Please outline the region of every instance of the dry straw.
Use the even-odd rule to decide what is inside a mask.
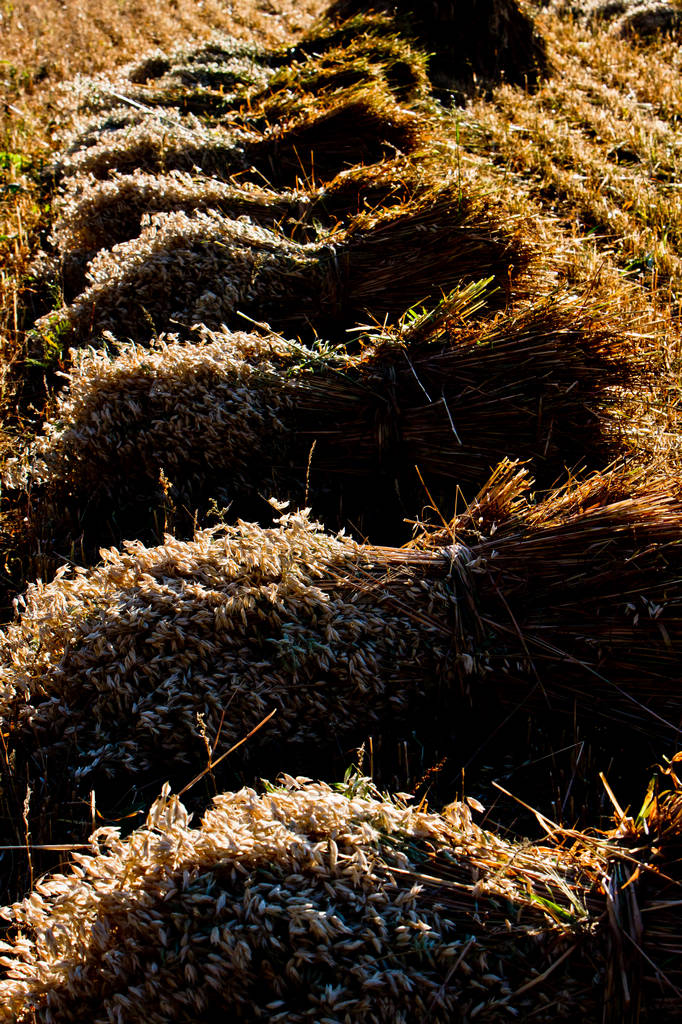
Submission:
[[[677,688],[682,628],[681,554],[682,505],[670,482],[613,471],[561,489],[536,504],[527,498],[528,475],[509,464],[500,469],[481,498],[442,535],[428,535],[410,549],[359,546],[342,537],[331,538],[299,514],[287,515],[269,531],[244,523],[218,531],[201,531],[191,543],[171,539],[152,550],[137,542],[104,553],[102,564],[91,570],[61,571],[52,583],[31,585],[21,605],[21,619],[2,636],[2,718],[18,777],[43,778],[48,788],[89,786],[102,777],[126,778],[137,788],[166,775],[171,765],[201,763],[207,741],[223,751],[277,707],[277,743],[319,745],[330,733],[350,742],[379,722],[428,703],[437,692],[461,710],[464,694],[476,714],[488,714],[491,699],[537,708],[550,735],[563,730],[562,710],[591,721],[599,714],[636,734],[640,729],[674,744],[682,714]],[[274,740],[265,728],[255,742]]]
[[[475,92],[503,81],[528,87],[535,85],[548,71],[547,47],[528,14],[513,0],[468,0],[457,5],[450,0],[439,0],[418,6],[408,0],[376,0],[369,5],[362,0],[334,0],[327,13],[331,19],[352,24],[352,19],[370,7],[377,11],[385,11],[392,16],[394,30],[414,39],[430,55],[429,73],[434,85],[442,89]]]
[[[362,83],[373,84],[392,94],[401,102],[417,102],[429,92],[429,84],[426,72],[427,56],[396,33],[390,19],[370,14],[339,27],[323,23],[286,54],[285,60],[263,89],[250,91],[249,108],[254,116],[265,116],[269,122],[290,117],[295,113],[309,108],[313,102],[333,102],[337,92]]]
[[[69,327],[73,341],[84,345],[107,329],[120,338],[147,341],[154,332],[203,323],[210,327],[241,325],[240,312],[271,323],[276,329],[292,335],[312,327],[324,337],[336,337],[359,320],[395,321],[412,305],[437,299],[464,280],[485,275],[504,285],[528,263],[528,253],[513,225],[502,226],[481,196],[463,202],[459,187],[447,185],[434,193],[427,191],[406,204],[357,219],[349,229],[315,243],[293,243],[282,234],[245,219],[232,220],[214,211],[157,213],[137,238],[100,251],[88,267],[89,286],[60,314],[55,312],[37,323],[39,331],[54,332],[56,319]]]
[[[680,872],[680,853],[682,846],[682,794],[679,775],[682,754],[678,753],[657,766],[638,814],[632,818],[623,811],[614,795],[609,791],[614,807],[617,827],[610,835],[610,857],[606,875],[605,895],[610,932],[610,966],[606,977],[607,1024],[637,1024],[644,1020],[674,1021],[678,1018],[682,991],[682,971],[680,967],[680,909],[682,897],[682,878]]]
[[[467,804],[453,804],[441,815],[412,808],[399,799],[381,798],[368,781],[355,776],[336,789],[289,778],[260,797],[250,788],[218,796],[199,827],[191,829],[185,807],[166,790],[152,807],[145,826],[123,840],[116,829],[102,829],[91,838],[92,852],[77,855],[69,872],[43,880],[25,901],[3,911],[13,925],[3,959],[9,975],[0,984],[1,1022],[113,1020],[157,1024],[208,1021],[225,1012],[238,1019],[296,1022],[450,1022],[456,1019],[496,1022],[521,1018],[548,1022],[571,1017],[577,1003],[586,1019],[597,1019],[604,968],[603,936],[597,932],[603,858],[585,848],[565,852],[553,846],[510,843],[474,825]]]
[[[402,520],[419,516],[430,495],[446,517],[454,514],[458,494],[471,499],[496,463],[504,457],[529,458],[547,483],[576,461],[600,465],[615,448],[623,381],[636,372],[627,362],[629,336],[603,324],[585,304],[574,298],[554,298],[497,314],[483,311],[485,288],[473,285],[398,331],[366,335],[364,348],[354,356],[271,337],[205,331],[202,343],[159,342],[150,349],[131,345],[112,358],[101,350],[76,352],[68,383],[40,439],[5,471],[4,486],[33,492],[32,527],[38,536],[49,520],[47,532],[57,547],[65,512],[69,509],[68,532],[85,530],[87,551],[98,550],[113,518],[125,524],[140,536],[163,504],[161,476],[172,483],[172,499],[177,509],[205,510],[210,498],[236,515],[258,517],[266,510],[259,495],[275,493],[300,505],[307,500],[328,525],[350,521],[363,534],[382,541],[411,535]]]
[[[359,163],[373,163],[397,151],[408,151],[418,144],[422,136],[418,115],[399,106],[388,91],[383,91],[376,85],[356,86],[337,94],[327,104],[315,105],[271,127],[261,119],[239,118],[213,126],[191,113],[183,115],[177,109],[163,110],[121,103],[104,117],[78,122],[67,152],[56,161],[55,172],[59,178],[87,173],[104,180],[114,171],[127,172],[137,167],[152,173],[198,168],[223,179],[248,172],[254,180],[284,187],[294,186],[297,181],[329,180],[342,170]]]

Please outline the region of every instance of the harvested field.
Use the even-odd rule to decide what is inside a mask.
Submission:
[[[21,74],[4,63],[0,181],[1,328],[0,545],[0,903],[8,903],[0,977],[0,1021],[213,1021],[221,1017],[302,1021],[601,1020],[603,1024],[645,1024],[679,1019],[680,676],[682,643],[682,473],[679,412],[680,350],[677,43],[651,29],[654,12],[676,33],[674,11],[517,6],[514,0],[360,5],[351,0],[300,9],[242,0],[220,15],[210,2],[194,7],[202,28],[190,36],[184,0],[153,34],[148,16],[124,0],[107,17],[97,12],[74,52],[76,21],[64,33],[64,59]],[[41,47],[51,0],[16,0]],[[14,61],[23,24],[12,8],[0,10],[8,57]],[[29,157],[20,143],[30,109],[37,111]],[[70,851],[75,859],[65,874],[39,878]],[[640,814],[630,812],[656,763]],[[140,21],[126,44],[125,17]]]

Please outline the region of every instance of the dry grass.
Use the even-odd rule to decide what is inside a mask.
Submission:
[[[502,86],[490,101],[474,103],[462,117],[462,146],[484,154],[505,173],[514,172],[521,187],[543,211],[559,216],[569,233],[593,237],[603,257],[624,273],[657,293],[657,301],[677,303],[682,281],[678,251],[682,237],[682,208],[679,195],[680,138],[677,126],[681,110],[678,85],[680,57],[678,42],[659,39],[651,46],[612,37],[604,27],[588,28],[571,20],[548,17],[542,22],[553,62],[562,72],[545,82],[533,96]]]

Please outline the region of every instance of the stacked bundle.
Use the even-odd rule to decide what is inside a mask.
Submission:
[[[214,211],[157,213],[137,238],[100,251],[89,264],[88,277],[92,283],[61,313],[75,340],[83,345],[108,329],[121,338],[146,341],[157,331],[200,323],[215,327],[238,322],[240,313],[271,321],[277,329],[293,333],[313,327],[322,337],[338,338],[361,317],[394,322],[413,305],[438,298],[472,276],[494,277],[498,284],[507,285],[512,271],[524,268],[529,254],[510,228],[502,229],[483,204],[462,202],[459,189],[448,186],[372,217],[361,218],[348,229],[316,243],[295,243],[280,233],[246,219],[232,220]],[[44,330],[54,331],[56,314],[51,314],[41,323]]]
[[[59,549],[61,533],[86,532],[86,550],[96,552],[105,537],[144,536],[163,503],[159,477],[171,481],[175,508],[204,512],[210,500],[240,516],[259,517],[265,510],[259,495],[274,494],[311,507],[329,526],[350,522],[364,536],[406,540],[410,534],[402,521],[426,504],[426,488],[444,516],[454,515],[457,492],[471,499],[502,457],[530,459],[546,484],[579,460],[601,465],[614,448],[623,383],[636,369],[626,361],[630,338],[576,299],[556,298],[496,314],[482,311],[484,288],[474,286],[450,297],[434,312],[397,331],[364,336],[365,346],[357,356],[271,337],[205,331],[203,343],[158,342],[150,348],[125,346],[115,358],[100,351],[81,351],[42,438],[4,474],[4,484],[18,490],[40,487],[40,522],[51,508],[49,536]],[[176,529],[190,529],[187,518],[175,520]],[[150,297],[161,294],[150,278]]]
[[[59,201],[59,217],[50,238],[64,260],[76,254],[90,258],[100,249],[109,248],[139,235],[143,224],[154,214],[182,210],[186,212],[216,210],[231,219],[247,217],[257,223],[270,224],[294,217],[302,218],[311,201],[306,193],[299,191],[282,192],[255,185],[236,186],[209,176],[172,171],[164,175],[151,175],[137,169],[131,174],[113,174],[108,180],[100,181],[91,176],[77,177],[70,181]]]
[[[29,777],[75,786],[102,776],[130,775],[135,787],[155,782],[171,762],[197,764],[205,755],[206,736],[220,748],[229,747],[275,706],[278,742],[318,745],[332,731],[344,741],[360,738],[368,726],[440,697],[461,713],[463,690],[477,711],[488,716],[491,698],[548,709],[547,729],[560,730],[562,708],[590,720],[600,713],[634,731],[644,729],[674,743],[682,716],[682,707],[674,679],[682,634],[682,504],[665,481],[634,480],[617,473],[595,476],[582,485],[569,486],[534,506],[524,494],[525,474],[511,467],[497,475],[487,493],[444,536],[432,535],[408,550],[359,546],[342,537],[331,538],[301,515],[288,515],[269,531],[245,523],[220,531],[201,531],[192,543],[173,540],[151,550],[136,542],[106,553],[103,564],[29,587],[21,620],[1,637],[2,721],[17,771],[27,757]]]
[[[223,532],[201,531],[191,543],[171,539],[151,550],[136,542],[104,553],[104,562],[94,569],[59,574],[50,585],[32,584],[23,600],[23,615],[0,639],[1,714],[3,731],[11,731],[17,779],[27,758],[30,779],[43,778],[47,787],[77,787],[107,776],[130,776],[134,786],[156,785],[175,764],[199,768],[206,755],[205,736],[222,752],[277,706],[275,743],[316,745],[329,730],[345,737],[349,731],[402,711],[455,671],[456,660],[448,656],[454,606],[446,561],[433,558],[434,571],[415,577],[409,556],[402,567],[393,563],[399,552],[386,555],[328,535],[299,515],[288,515],[269,531],[244,523]]]
[[[605,948],[598,886],[605,858],[588,846],[567,851],[545,846],[509,843],[474,825],[467,805],[454,803],[443,815],[414,810],[401,801],[380,797],[363,778],[353,777],[341,791],[291,780],[261,796],[248,789],[217,796],[199,828],[190,828],[184,805],[166,791],[152,808],[145,825],[123,841],[115,829],[101,830],[92,837],[92,853],[78,856],[72,872],[43,881],[25,902],[4,910],[16,929],[14,942],[5,948],[8,979],[0,983],[0,1022],[113,1020],[158,1024],[207,1021],[226,1014],[244,1020],[380,1022],[478,1020],[492,1023],[520,1016],[551,1024],[558,1018],[572,1018],[578,999],[583,1019],[598,1019]]]
[[[423,58],[396,36],[382,38],[378,31],[387,19],[368,18],[354,42],[343,46],[338,32],[322,29],[319,52],[296,51],[296,67],[283,66],[260,88],[242,90],[243,109],[223,122],[149,102],[141,82],[210,75],[204,51],[178,59],[156,56],[125,73],[132,92],[116,81],[108,88],[104,79],[82,87],[81,106],[99,109],[96,119],[77,120],[66,152],[55,165],[64,186],[52,239],[58,249],[55,280],[63,285],[69,307],[51,312],[37,327],[48,341],[58,336],[61,353],[68,337],[82,345],[106,330],[144,342],[171,323],[233,323],[240,311],[288,332],[311,331],[337,338],[359,319],[394,320],[415,303],[434,301],[461,281],[493,275],[505,289],[530,258],[512,218],[504,217],[457,166],[446,144],[435,166],[420,169],[418,157],[435,139],[436,122],[400,105],[395,99],[424,89]],[[209,55],[231,74],[234,60],[269,61],[226,48]]]
[[[602,1020],[607,1024],[677,1018],[679,1007],[679,850],[682,836],[677,756],[673,760],[673,788],[661,793],[655,778],[636,822],[618,808],[618,827],[605,838],[558,827],[539,817],[553,842],[513,844],[473,824],[468,802],[450,804],[441,815],[408,806],[405,796],[383,797],[357,773],[334,787],[286,777],[260,797],[251,789],[217,795],[198,828],[190,828],[187,810],[165,786],[142,827],[123,840],[116,828],[101,829],[90,838],[91,853],[75,855],[71,872],[41,881],[27,899],[1,912],[11,923],[3,961],[8,976],[0,984],[0,1020],[11,1023],[118,1019],[159,1023],[204,1021],[227,1011],[240,1020],[262,1015],[276,1021],[426,1021],[532,1019]]]
[[[92,77],[79,76],[67,86],[69,98],[75,98],[80,111],[105,113],[116,109],[122,102],[146,107],[173,108],[196,114],[219,113],[238,104],[250,90],[263,91],[275,70],[277,62],[273,55],[233,37],[217,34],[208,42],[179,49],[170,54],[160,51],[151,52],[129,65]]]
[[[428,4],[416,5],[410,0],[372,0],[371,5],[362,0],[334,0],[327,14],[332,18],[347,22],[370,7],[377,11],[385,11],[392,16],[394,30],[414,39],[430,54],[429,73],[434,85],[457,93],[480,90],[481,85],[491,86],[505,81],[526,87],[535,85],[548,71],[546,43],[536,30],[533,22],[514,0],[472,0],[456,3],[451,0],[433,0]]]

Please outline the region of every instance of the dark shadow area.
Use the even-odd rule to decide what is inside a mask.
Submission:
[[[521,11],[514,0],[436,0],[432,3],[415,3],[410,0],[336,0],[326,14],[331,20],[341,21],[373,11],[392,15],[399,30],[416,41],[430,55],[429,74],[434,85],[439,91],[468,93],[506,81],[511,84],[531,87],[548,74],[548,62],[545,44],[530,18]]]

